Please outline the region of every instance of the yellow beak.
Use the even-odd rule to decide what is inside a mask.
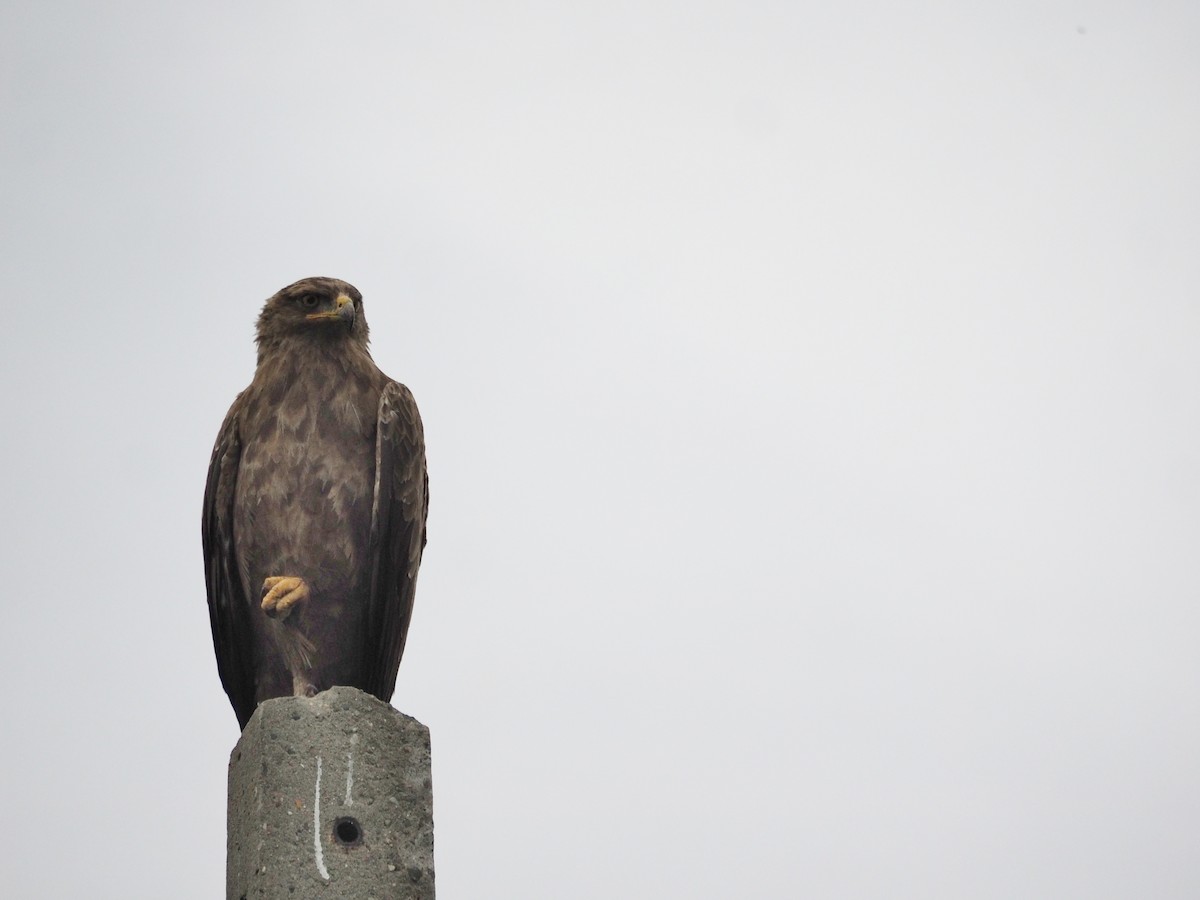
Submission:
[[[352,299],[348,296],[343,294],[337,297],[336,304],[336,309],[332,311],[309,314],[305,317],[309,320],[339,320],[352,321],[355,313]]]

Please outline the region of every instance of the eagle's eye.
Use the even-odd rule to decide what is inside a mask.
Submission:
[[[314,309],[320,304],[320,297],[315,294],[309,293],[300,296],[298,299],[299,304],[306,309]]]

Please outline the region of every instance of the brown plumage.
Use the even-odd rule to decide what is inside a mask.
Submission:
[[[209,470],[204,502],[203,541],[210,618],[220,677],[242,728],[260,701],[277,696],[309,695],[334,685],[356,686],[388,702],[391,696],[408,629],[425,536],[428,494],[422,425],[411,392],[379,371],[370,357],[361,294],[351,285],[332,278],[308,278],[286,287],[268,300],[257,323],[258,363],[252,383],[235,400],[218,435]]]

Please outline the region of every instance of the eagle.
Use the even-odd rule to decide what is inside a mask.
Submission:
[[[417,577],[426,538],[428,487],[422,422],[410,389],[384,375],[371,359],[361,293],[352,285],[334,278],[312,276],[289,285],[267,300],[257,321],[257,367],[251,384],[235,398],[217,437],[208,471],[202,520],[202,540],[210,622],[220,678],[243,730],[259,702],[274,697],[311,696],[334,685],[356,687],[388,702],[392,696],[411,618]]]

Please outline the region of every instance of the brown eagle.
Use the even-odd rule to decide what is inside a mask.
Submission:
[[[389,702],[406,640],[425,537],[428,491],[422,423],[410,390],[381,373],[368,353],[368,332],[359,291],[342,280],[315,276],[283,288],[266,302],[257,323],[257,368],[251,384],[234,400],[217,437],[207,477],[202,525],[208,605],[219,675],[243,729],[260,701],[279,696],[309,696],[335,685],[354,686]]]

